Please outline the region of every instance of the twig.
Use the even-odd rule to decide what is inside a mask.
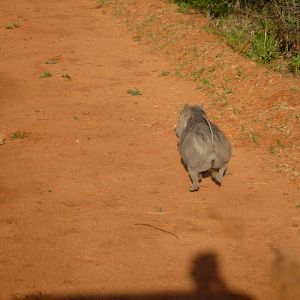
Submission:
[[[175,234],[169,231],[156,227],[150,224],[141,223],[137,223],[133,225],[140,226],[145,226],[150,227],[155,229],[169,234],[175,237],[175,238],[180,240],[182,238],[180,238]]]

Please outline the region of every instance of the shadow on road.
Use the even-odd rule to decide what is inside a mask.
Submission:
[[[217,257],[214,253],[209,252],[198,255],[193,261],[191,274],[196,286],[194,291],[184,293],[173,291],[163,293],[159,293],[131,294],[113,294],[115,293],[107,294],[72,294],[68,295],[58,294],[45,294],[41,293],[26,295],[22,297],[18,296],[13,300],[151,300],[219,300],[255,300],[251,296],[229,289],[220,273]]]

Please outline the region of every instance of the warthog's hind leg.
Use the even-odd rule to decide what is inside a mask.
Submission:
[[[227,169],[228,165],[229,164],[225,164],[224,166],[217,171],[215,169],[212,173],[212,175],[213,179],[215,179],[221,186],[222,180],[222,179]]]
[[[190,178],[192,182],[192,186],[189,188],[190,192],[198,191],[199,189],[199,171],[196,169],[188,167],[188,171]],[[200,178],[201,180],[201,177]]]

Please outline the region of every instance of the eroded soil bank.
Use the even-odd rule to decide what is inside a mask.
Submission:
[[[135,34],[135,41],[148,45],[152,52],[171,62],[173,66],[167,71],[179,78],[195,81],[194,87],[199,91],[198,98],[203,102],[213,118],[218,122],[227,123],[231,134],[243,145],[253,148],[265,154],[268,161],[278,172],[286,174],[290,179],[299,184],[300,172],[300,80],[289,74],[279,74],[243,58],[228,47],[223,39],[208,33],[212,31],[207,20],[198,14],[187,15],[180,13],[177,6],[168,4],[163,1],[134,1],[123,0],[119,1],[111,1],[109,7],[104,7],[103,11],[108,11],[120,20],[124,21]]]

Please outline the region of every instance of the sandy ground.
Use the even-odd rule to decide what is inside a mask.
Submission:
[[[264,164],[264,156],[239,144],[238,140],[232,138],[233,156],[222,187],[218,186],[208,178],[203,179],[199,193],[188,193],[189,177],[180,162],[173,126],[177,121],[179,111],[187,99],[193,99],[192,103],[206,102],[195,89],[194,84],[169,76],[159,77],[161,70],[168,67],[168,62],[149,52],[147,47],[135,42],[130,32],[113,17],[96,8],[93,0],[74,1],[2,0],[0,4],[0,112],[0,134],[6,138],[6,143],[0,146],[0,299],[137,299],[253,299],[286,299],[293,300],[300,299],[296,284],[300,279],[299,263],[300,243],[300,216],[295,204],[299,202],[299,191],[290,181]],[[26,135],[25,139],[9,138],[17,130]],[[143,95],[133,96],[126,91],[137,87]],[[231,139],[226,124],[219,124]],[[46,70],[52,77],[40,78]],[[4,27],[14,23],[18,25],[11,29]]]

